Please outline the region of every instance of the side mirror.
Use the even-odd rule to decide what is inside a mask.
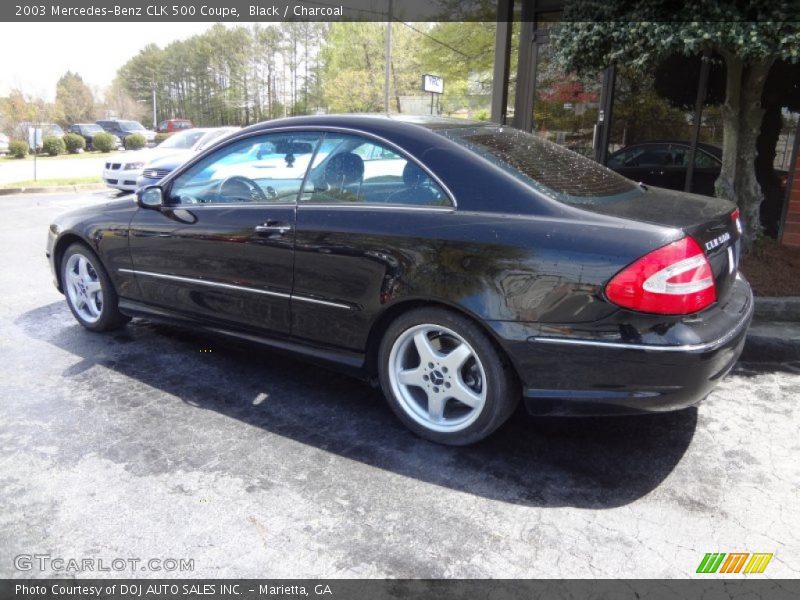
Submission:
[[[155,186],[146,186],[136,191],[136,202],[141,208],[158,209],[163,206],[164,197],[162,188],[154,185]]]

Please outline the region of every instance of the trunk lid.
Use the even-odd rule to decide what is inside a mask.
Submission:
[[[741,235],[737,222],[731,217],[737,206],[727,200],[648,186],[647,191],[635,197],[608,203],[599,202],[590,206],[581,207],[601,214],[650,223],[679,229],[692,238],[701,246],[711,266],[714,277],[718,303],[726,300],[736,278],[741,251]]]

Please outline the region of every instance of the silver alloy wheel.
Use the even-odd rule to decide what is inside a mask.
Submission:
[[[83,320],[89,323],[94,323],[100,318],[103,306],[103,296],[101,284],[96,270],[88,258],[81,254],[72,254],[67,261],[64,272],[65,279],[64,284],[71,305]]]
[[[432,324],[422,324],[407,329],[395,341],[390,352],[388,374],[392,390],[403,411],[416,422],[430,430],[440,432],[458,432],[470,426],[482,413],[487,398],[487,388],[485,372],[478,355],[462,336],[444,326]]]

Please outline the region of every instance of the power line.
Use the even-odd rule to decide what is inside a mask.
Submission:
[[[398,20],[396,21],[419,34],[424,36],[436,43],[468,59],[473,59],[477,57],[470,56],[459,50],[442,41],[437,39],[429,34],[416,28],[412,26],[408,23],[403,21]]]

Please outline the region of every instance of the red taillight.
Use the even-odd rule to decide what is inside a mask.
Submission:
[[[694,239],[687,237],[655,250],[639,259],[615,275],[606,286],[606,294],[609,300],[622,307],[637,311],[662,314],[690,314],[700,311],[716,301],[716,292],[712,270],[701,248]]]

